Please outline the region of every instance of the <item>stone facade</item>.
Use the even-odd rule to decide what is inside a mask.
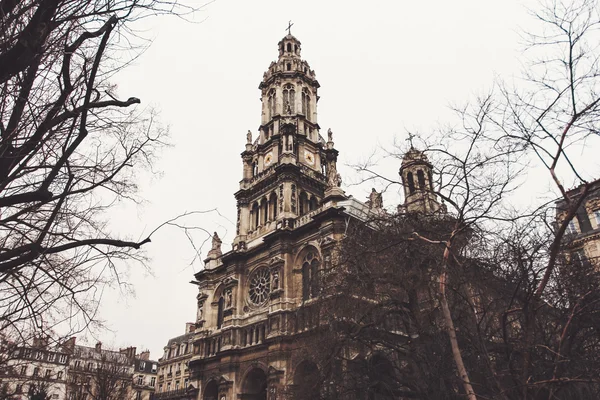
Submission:
[[[600,180],[596,180],[590,184],[590,188],[586,198],[574,217],[570,222],[565,233],[566,245],[566,252],[569,257],[574,257],[576,262],[580,262],[591,263],[600,269]],[[557,215],[557,221],[563,221],[566,216],[566,208],[564,199],[556,203]],[[577,187],[567,192],[567,195],[575,201],[579,197],[582,187]]]
[[[164,349],[164,355],[158,360],[158,376],[154,398],[155,400],[178,399],[195,399],[197,394],[197,388],[190,384],[189,378],[190,376],[188,364],[192,356],[193,341],[196,327],[194,323],[186,323],[185,334],[170,339]]]
[[[22,400],[29,399],[33,391],[43,390],[52,400],[67,400],[67,384],[69,360],[69,354],[57,348],[51,348],[42,340],[36,340],[32,346],[6,346],[10,353],[3,357],[2,393],[15,400]]]
[[[134,358],[134,368],[132,386],[132,400],[151,400],[154,398],[155,388],[157,381],[158,365],[157,361],[150,360],[149,355],[149,351],[144,351]]]
[[[194,284],[198,286],[196,330],[193,335],[193,353],[189,362],[191,387],[199,389],[198,399],[276,399],[291,398],[296,389],[312,375],[317,367],[311,360],[304,359],[300,351],[318,316],[315,311],[319,300],[318,274],[335,256],[335,244],[343,237],[348,217],[364,221],[374,213],[385,213],[382,196],[374,190],[365,204],[345,195],[336,165],[338,152],[334,147],[333,133],[329,128],[326,141],[321,135],[317,119],[318,83],[307,62],[301,59],[301,44],[293,35],[287,35],[279,43],[279,58],[269,66],[260,85],[262,104],[261,124],[255,139],[248,130],[245,148],[241,155],[243,168],[239,191],[235,194],[238,209],[236,234],[231,251],[222,253],[220,240],[216,234],[202,270],[196,274]],[[402,165],[401,177],[408,179],[411,171],[417,184],[418,195],[410,192],[404,207],[411,211],[431,212],[439,210],[440,206],[431,190],[431,166],[422,152],[411,149]]]

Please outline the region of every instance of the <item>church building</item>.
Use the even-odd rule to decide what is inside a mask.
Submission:
[[[346,195],[341,188],[341,178],[336,166],[338,152],[335,148],[332,131],[328,130],[326,139],[321,135],[317,117],[317,107],[319,83],[308,63],[301,58],[301,42],[289,33],[278,44],[279,57],[266,71],[259,86],[262,102],[261,122],[256,135],[248,131],[242,157],[242,176],[239,189],[235,194],[237,202],[237,230],[231,251],[222,253],[220,240],[215,233],[203,270],[195,274],[194,284],[198,286],[196,327],[193,337],[193,353],[189,362],[190,375],[189,384],[194,392],[199,391],[197,399],[292,399],[296,389],[307,380],[317,367],[311,360],[303,359],[300,351],[304,338],[310,334],[311,309],[318,300],[319,289],[317,277],[320,270],[332,260],[333,247],[343,236],[348,219],[366,220],[371,213],[384,213],[380,194],[373,189],[368,201],[364,203]],[[437,201],[427,188],[431,183],[431,165],[422,153],[412,149],[403,162],[400,172],[409,202],[403,206],[409,210],[419,208],[430,212],[439,208]]]

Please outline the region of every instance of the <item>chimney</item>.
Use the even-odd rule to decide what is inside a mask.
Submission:
[[[34,337],[33,340],[33,347],[39,349],[43,349],[47,347],[48,343],[48,337]]]
[[[186,334],[194,332],[196,327],[195,324],[196,323],[192,323],[188,322],[187,324],[186,322]]]
[[[119,351],[121,354],[125,354],[127,358],[132,359],[134,359],[136,355],[136,347],[131,346],[124,349],[120,349]]]
[[[101,352],[102,347],[102,343],[100,341],[96,343],[95,348],[96,352]]]
[[[149,350],[144,350],[146,351],[141,352],[138,357],[141,360],[149,361],[150,358],[150,354]]]
[[[75,345],[76,341],[76,337],[71,337],[71,338],[65,341],[61,346],[62,350],[67,352],[72,353],[74,350]]]

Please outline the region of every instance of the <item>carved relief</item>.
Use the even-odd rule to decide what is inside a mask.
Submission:
[[[297,202],[296,195],[296,185],[294,184],[292,184],[291,189],[291,211],[294,213],[296,213],[296,200]]]

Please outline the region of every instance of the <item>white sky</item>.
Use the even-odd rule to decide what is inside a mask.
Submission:
[[[395,138],[404,139],[406,129],[426,133],[450,118],[449,104],[460,104],[490,88],[495,76],[509,78],[518,73],[520,49],[518,30],[530,21],[525,6],[534,6],[536,2],[511,0],[497,1],[476,0],[434,1],[347,1],[217,0],[194,18],[202,23],[187,23],[173,17],[150,19],[145,22],[143,35],[154,39],[153,44],[133,65],[115,77],[122,98],[134,96],[160,110],[162,122],[170,126],[173,147],[165,150],[156,167],[164,174],[141,188],[146,205],[116,211],[111,218],[119,232],[140,238],[161,222],[185,211],[217,209],[224,217],[212,213],[196,221],[209,231],[217,231],[224,240],[223,249],[228,252],[235,230],[236,204],[233,196],[242,174],[241,152],[244,148],[246,131],[250,129],[256,134],[260,121],[260,95],[258,86],[268,65],[277,58],[277,43],[284,36],[288,20],[293,20],[292,34],[302,42],[302,55],[315,71],[321,86],[318,116],[323,135],[331,127],[340,156],[338,164],[346,183],[352,179],[350,169],[343,165],[361,160],[378,147],[390,146]],[[199,260],[190,265],[195,253],[183,233],[174,229],[167,229],[158,234],[147,248],[151,274],[134,267],[128,280],[135,285],[136,297],[107,294],[101,312],[113,332],[99,336],[107,345],[149,348],[153,359],[158,359],[168,339],[183,334],[185,322],[195,320],[197,288],[188,283],[201,266]],[[366,197],[370,187],[345,187],[347,192],[361,199]],[[399,165],[392,165],[388,175],[396,176]]]

